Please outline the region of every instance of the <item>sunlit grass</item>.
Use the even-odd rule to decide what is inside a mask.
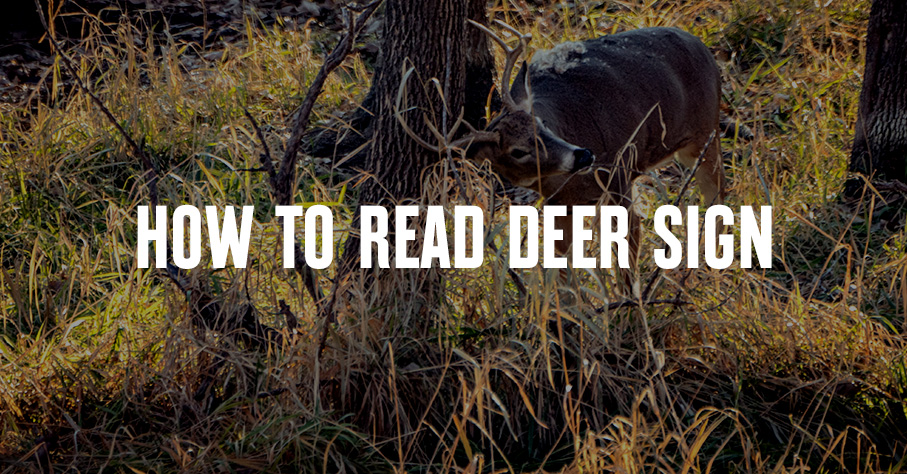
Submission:
[[[721,140],[731,187],[728,205],[774,205],[774,262],[772,270],[675,270],[657,274],[652,297],[684,303],[615,310],[614,276],[605,272],[571,272],[565,285],[558,270],[535,269],[518,273],[531,298],[522,297],[507,271],[506,215],[500,197],[491,200],[489,170],[461,163],[462,190],[442,165],[426,175],[428,203],[481,205],[499,254],[488,248],[481,269],[382,274],[375,288],[358,278],[338,283],[345,296],[323,353],[317,353],[323,324],[299,274],[282,268],[280,223],[273,215],[266,174],[258,171],[262,149],[245,109],[263,126],[271,152],[279,157],[288,121],[336,36],[319,28],[245,23],[243,40],[201,51],[198,46],[148,36],[124,22],[108,37],[87,17],[88,37],[73,51],[80,76],[159,163],[161,204],[256,206],[256,222],[248,269],[193,269],[185,277],[229,309],[252,305],[258,319],[283,333],[283,342],[256,352],[217,328],[198,329],[186,296],[159,272],[138,269],[134,258],[136,206],[148,204],[147,179],[120,136],[85,95],[65,81],[62,66],[49,72],[42,86],[52,92],[14,108],[0,103],[0,451],[13,470],[26,470],[40,437],[54,436],[50,456],[60,468],[156,471],[281,470],[313,472],[393,470],[488,472],[497,469],[566,469],[570,472],[708,472],[897,471],[902,469],[907,359],[902,341],[907,309],[907,251],[904,232],[877,221],[880,202],[870,189],[861,207],[839,201],[858,102],[868,1],[737,1],[557,3],[530,8],[522,2],[496,3],[491,13],[532,34],[534,49],[645,26],[677,26],[699,35],[708,46],[734,53],[723,65],[725,113],[753,129],[754,140]],[[325,165],[305,156],[300,164],[296,203],[328,203],[334,211],[338,249],[351,220],[356,189]],[[330,78],[315,110],[315,122],[356,106],[367,90],[370,70],[355,56]],[[648,208],[673,201],[683,178],[670,169],[642,187]],[[322,292],[334,288],[335,267],[318,273]],[[295,332],[287,330],[281,299],[300,320]],[[641,281],[656,278],[652,262],[644,257]],[[650,254],[656,240],[649,234],[642,255]]]

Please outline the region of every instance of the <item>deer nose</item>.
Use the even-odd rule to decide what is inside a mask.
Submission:
[[[574,161],[573,172],[581,170],[591,165],[594,161],[594,154],[590,150],[583,148],[579,148],[574,151]]]

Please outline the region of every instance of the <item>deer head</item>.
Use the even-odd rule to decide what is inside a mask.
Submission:
[[[491,132],[495,140],[475,140],[467,150],[467,157],[478,160],[488,160],[497,173],[519,186],[528,187],[542,178],[581,171],[593,164],[595,157],[591,151],[566,142],[551,131],[532,112],[528,67],[524,62],[511,87],[510,79],[513,69],[531,37],[523,34],[501,21],[496,22],[519,38],[519,44],[512,48],[501,38],[480,23],[469,20],[471,24],[484,32],[506,52],[506,59],[501,81],[502,109],[498,116],[489,123],[485,133]]]
[[[400,113],[404,88],[412,69],[405,71],[397,97],[396,117],[406,133],[424,147],[439,152],[452,149],[466,150],[466,157],[478,161],[488,160],[496,172],[516,185],[528,187],[542,178],[572,173],[588,168],[596,159],[591,151],[566,142],[548,129],[542,121],[533,115],[530,100],[527,65],[524,63],[514,82],[514,87],[510,88],[510,79],[513,69],[531,37],[523,34],[501,21],[496,22],[517,36],[519,44],[512,48],[501,38],[480,23],[468,21],[481,30],[505,50],[506,60],[501,81],[502,110],[483,131],[472,130],[461,138],[454,140],[454,135],[461,125],[469,126],[462,118],[462,114],[447,134],[443,134],[429,123],[429,127],[440,145],[432,145],[413,132]]]

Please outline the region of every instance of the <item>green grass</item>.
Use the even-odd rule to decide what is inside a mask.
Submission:
[[[527,9],[523,1],[496,5],[492,12],[532,35],[534,49],[643,26],[677,25],[734,54],[724,68],[725,111],[754,130],[753,141],[722,140],[730,186],[729,205],[774,205],[774,268],[664,271],[653,286],[655,299],[682,299],[691,303],[609,311],[614,275],[579,271],[562,284],[556,269],[520,272],[532,298],[523,298],[506,274],[505,212],[485,212],[502,258],[489,249],[481,269],[387,273],[371,288],[357,276],[341,283],[337,324],[328,333],[326,350],[317,357],[323,324],[300,276],[281,267],[278,226],[265,173],[238,171],[259,166],[260,143],[242,111],[248,110],[265,129],[270,149],[279,156],[289,118],[321,64],[322,47],[337,38],[320,30],[246,24],[244,39],[197,54],[196,46],[136,36],[126,24],[104,37],[92,17],[84,43],[71,50],[82,78],[161,166],[161,204],[257,206],[249,268],[214,270],[202,266],[187,273],[188,286],[212,293],[227,311],[251,304],[261,321],[284,332],[283,343],[255,351],[217,328],[198,329],[184,294],[159,272],[138,269],[135,259],[136,206],[149,204],[142,166],[89,99],[65,81],[62,66],[50,71],[42,84],[50,93],[21,104],[0,104],[0,468],[9,472],[32,471],[37,439],[47,440],[57,470],[121,472],[353,472],[493,472],[500,469],[581,472],[902,472],[905,447],[907,259],[904,230],[883,221],[884,204],[871,189],[859,203],[840,200],[860,89],[868,0],[786,1],[767,7],[759,0],[610,3],[603,6],[553,4]],[[339,232],[347,230],[355,204],[355,186],[308,157],[301,160],[296,202],[331,202]],[[426,175],[429,203],[492,205],[487,168],[460,162],[461,177],[475,193],[464,197],[442,164]],[[355,106],[367,90],[370,70],[353,57],[329,81],[315,111],[315,121]],[[647,209],[672,201],[684,178],[670,169],[644,185]],[[283,299],[300,321],[290,332],[278,308]],[[319,287],[330,290],[336,267],[319,272]],[[642,282],[654,277],[654,262],[643,258]],[[651,254],[655,236],[648,235],[642,255]]]

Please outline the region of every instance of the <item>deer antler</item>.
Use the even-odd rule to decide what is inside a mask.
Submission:
[[[505,51],[506,59],[501,81],[502,100],[507,108],[515,109],[516,105],[510,93],[510,78],[514,67],[519,57],[523,52],[531,39],[531,34],[523,34],[511,26],[500,20],[495,20],[495,22],[513,34],[519,39],[519,43],[513,48],[509,47],[505,41],[485,26],[477,22],[470,19],[468,22],[485,33]]]
[[[414,70],[411,66],[403,72],[395,102],[394,115],[404,132],[424,148],[439,153],[453,149],[464,149],[474,142],[479,141],[498,141],[499,136],[497,132],[477,131],[471,125],[464,121],[462,111],[454,124],[446,135],[437,129],[428,118],[424,117],[425,122],[439,144],[433,145],[415,133],[403,117],[401,108],[406,90],[406,85]],[[485,33],[505,51],[506,59],[501,82],[501,95],[504,106],[511,109],[517,108],[510,92],[510,79],[514,66],[531,38],[531,34],[523,34],[511,26],[499,20],[494,21],[513,34],[518,38],[519,42],[514,48],[509,47],[505,41],[485,26],[472,20],[467,21]],[[466,125],[471,132],[456,140],[452,140],[461,125]]]
[[[442,134],[431,122],[428,117],[424,117],[425,122],[429,129],[438,141],[438,145],[432,145],[416,134],[408,124],[402,114],[401,107],[405,93],[408,80],[415,68],[410,67],[403,73],[395,101],[394,116],[406,134],[424,148],[439,153],[455,149],[465,149],[472,143],[478,141],[498,141],[498,134],[494,132],[476,130],[467,122],[463,120],[463,112],[462,109],[456,121],[447,135]],[[466,125],[471,132],[456,140],[452,140],[461,125]]]

